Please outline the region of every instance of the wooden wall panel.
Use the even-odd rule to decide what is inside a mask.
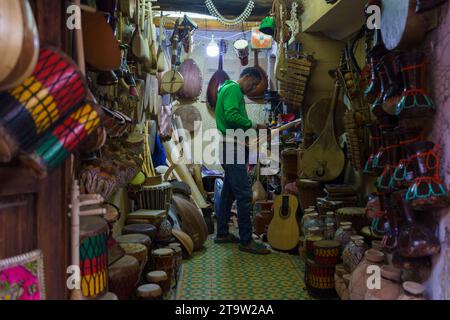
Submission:
[[[0,196],[0,224],[1,228],[0,241],[0,259],[16,255],[34,250],[37,246],[37,237],[35,209],[35,194],[19,194],[21,195],[7,196]]]
[[[62,166],[53,172],[44,181],[33,178],[29,170],[20,166],[20,164],[13,164],[7,167],[0,167],[0,258],[10,257],[37,249],[42,250],[44,255],[47,299],[68,299],[68,292],[66,286],[66,269],[69,264],[70,245],[69,232],[69,219],[67,214],[68,194],[70,179],[70,172],[68,164]],[[38,26],[41,45],[50,45],[64,51],[67,30],[64,26],[64,1],[44,0],[30,0]]]

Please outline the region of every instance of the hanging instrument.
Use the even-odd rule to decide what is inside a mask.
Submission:
[[[223,69],[223,55],[226,54],[227,50],[226,42],[222,39],[220,43],[219,58],[219,64],[218,69],[213,75],[209,82],[207,90],[207,105],[210,110],[214,111],[216,106],[218,91],[221,85],[226,81],[230,79],[228,75]]]
[[[340,89],[340,83],[336,74],[335,88],[332,103],[325,127],[319,137],[304,153],[300,162],[301,171],[309,178],[318,181],[329,181],[333,180],[339,176],[343,170],[345,165],[345,158],[342,150],[336,141],[334,125],[334,114],[338,101]]]

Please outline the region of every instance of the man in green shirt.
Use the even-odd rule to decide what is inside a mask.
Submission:
[[[244,96],[254,90],[261,80],[261,77],[258,69],[252,67],[244,69],[238,81],[227,80],[219,89],[215,112],[217,128],[223,135],[223,139],[220,152],[221,163],[225,173],[224,182],[217,213],[217,230],[216,243],[240,243],[239,248],[242,251],[258,254],[266,254],[270,253],[269,249],[262,243],[254,241],[252,237],[252,225],[251,221],[252,201],[252,191],[249,180],[247,175],[246,164],[237,160],[240,156],[246,158],[246,148],[241,144],[237,143],[233,140],[227,139],[230,130],[266,129],[266,126],[256,124],[249,119],[246,110]],[[239,232],[239,238],[230,233],[228,227],[232,205],[235,199],[237,202],[237,208]],[[231,158],[226,154],[231,154]]]

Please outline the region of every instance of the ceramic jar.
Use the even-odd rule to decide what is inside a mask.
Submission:
[[[381,268],[381,281],[379,289],[368,289],[365,296],[365,300],[397,300],[403,291],[401,284],[401,270],[391,265],[386,265]]]
[[[323,234],[324,239],[327,240],[333,240],[335,236],[336,230],[335,224],[333,223],[326,223],[325,228]]]
[[[347,272],[353,272],[359,264],[364,257],[365,252],[368,248],[364,241],[364,237],[356,235],[351,236],[351,240],[348,244],[344,249],[342,255],[343,263],[346,268]]]
[[[337,224],[336,217],[335,218],[335,213],[332,211],[328,211],[325,216],[324,224],[326,225],[331,223],[335,225]]]
[[[352,228],[351,223],[347,222],[343,222],[337,230],[334,239],[340,243],[342,248],[345,248],[348,243],[350,242],[350,238],[351,236],[356,234],[356,233]]]
[[[422,285],[418,283],[410,281],[407,281],[402,284],[403,292],[398,298],[398,300],[427,300],[424,296],[425,287]]]
[[[321,231],[323,228],[323,223],[320,219],[318,213],[314,212],[309,214],[304,215],[301,223],[302,227],[303,234],[307,237],[307,231],[308,229],[318,227]]]
[[[364,254],[364,258],[353,272],[350,279],[349,286],[349,295],[351,300],[364,300],[367,290],[367,280],[370,274],[367,274],[367,270],[369,266],[377,266],[381,268],[384,262],[385,258],[384,253],[373,249],[368,249]]]

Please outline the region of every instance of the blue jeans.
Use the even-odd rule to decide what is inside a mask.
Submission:
[[[229,231],[228,223],[230,218],[230,212],[235,199],[237,202],[237,208],[239,233],[241,244],[246,245],[252,241],[252,225],[251,221],[252,203],[252,190],[248,178],[245,164],[221,164],[225,172],[224,182],[219,205],[219,209],[217,213],[217,237],[224,237],[228,235]]]

